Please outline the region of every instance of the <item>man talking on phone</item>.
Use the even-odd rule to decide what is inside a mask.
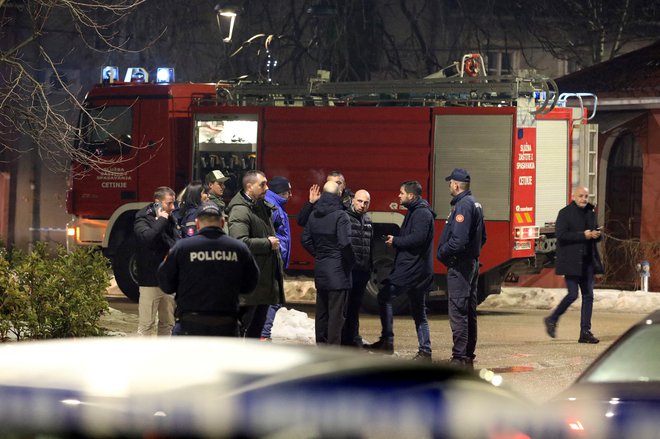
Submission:
[[[136,258],[137,274],[140,295],[138,309],[138,325],[137,332],[140,336],[157,335],[171,335],[175,320],[174,314],[175,304],[174,297],[163,292],[158,286],[157,271],[160,264],[180,236],[176,222],[171,215],[174,208],[175,193],[170,187],[158,187],[153,194],[154,201],[143,208],[136,215],[134,225],[134,232],[138,242]]]
[[[593,305],[593,280],[594,274],[603,274],[603,269],[596,244],[602,239],[601,230],[598,226],[593,204],[588,203],[589,190],[585,187],[577,187],[572,194],[573,201],[567,206],[560,210],[556,222],[557,249],[555,267],[556,275],[564,275],[568,292],[551,315],[545,318],[544,322],[547,334],[552,338],[556,338],[556,329],[559,318],[578,297],[578,287],[582,294],[581,317],[579,343],[597,344],[599,340],[591,332],[591,321]]]

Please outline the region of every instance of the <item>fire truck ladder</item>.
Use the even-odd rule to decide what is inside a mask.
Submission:
[[[325,106],[516,106],[523,103],[533,109],[532,114],[549,112],[555,107],[558,95],[556,82],[549,78],[529,73],[523,76],[508,76],[429,78],[413,80],[395,80],[352,82],[336,82],[312,81],[306,86],[291,86],[263,83],[254,83],[244,82],[232,85],[218,84],[218,98],[235,105]]]

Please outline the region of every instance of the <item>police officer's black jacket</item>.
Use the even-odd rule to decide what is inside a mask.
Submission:
[[[451,204],[452,208],[442,232],[437,251],[437,258],[446,266],[451,267],[462,261],[473,260],[479,257],[481,249],[486,241],[486,234],[482,207],[472,196],[471,191],[467,190],[453,197]]]
[[[159,287],[166,293],[176,293],[177,315],[182,315],[188,312],[196,312],[208,314],[233,315],[238,311],[239,301],[239,294],[248,294],[255,289],[259,276],[259,270],[254,258],[244,243],[228,236],[218,226],[203,227],[195,236],[178,241],[169,252],[167,258],[160,266],[158,272]]]
[[[160,263],[162,262],[168,251],[180,237],[177,224],[171,214],[167,219],[156,216],[155,203],[151,203],[139,211],[136,215],[134,225],[134,232],[138,242],[136,258],[138,284],[141,286],[158,286],[158,282],[156,274]]]
[[[588,240],[584,234],[584,230],[596,230],[598,226],[593,204],[588,203],[584,208],[580,208],[574,201],[560,210],[556,222],[557,248],[555,266],[556,274],[560,275],[581,276],[585,261],[594,266],[594,273],[603,273],[603,269],[596,243],[602,238]]]
[[[394,266],[388,278],[389,283],[398,286],[404,286],[422,289],[431,290],[433,283],[433,256],[434,220],[436,216],[426,200],[419,198],[403,205],[408,209],[398,236],[393,237],[393,246],[396,251]]]
[[[371,271],[373,250],[373,226],[371,218],[367,213],[363,214],[357,214],[352,207],[347,210],[351,224],[350,239],[355,261],[353,270],[367,271]]]
[[[301,243],[308,252],[315,257],[315,268],[314,272],[316,288],[320,290],[335,290],[350,289],[352,280],[351,275],[354,259],[350,241],[350,221],[347,213],[342,206],[341,200],[338,196],[328,192],[323,192],[317,202],[301,237]]]

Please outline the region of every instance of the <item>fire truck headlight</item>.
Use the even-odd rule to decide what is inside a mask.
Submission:
[[[156,83],[174,83],[175,79],[174,69],[167,67],[158,67],[156,71]]]
[[[67,235],[67,236],[72,237],[76,236],[76,227],[68,227],[66,231]]]

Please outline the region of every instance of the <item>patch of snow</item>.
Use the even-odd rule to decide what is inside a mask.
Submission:
[[[538,309],[548,310],[555,308],[567,293],[567,289],[503,287],[501,294],[489,296],[480,306],[491,308],[505,308]],[[594,310],[614,312],[635,313],[649,313],[660,308],[660,294],[651,292],[602,289],[595,289],[594,294]],[[581,295],[571,306],[571,309],[579,309],[581,305]]]
[[[314,320],[308,317],[307,313],[283,307],[278,310],[275,317],[271,334],[274,341],[279,342],[315,345],[315,324]]]

